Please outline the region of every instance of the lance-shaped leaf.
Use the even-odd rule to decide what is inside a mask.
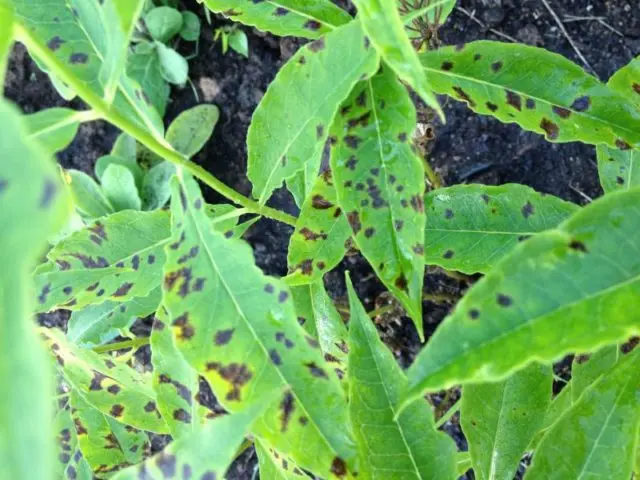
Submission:
[[[258,459],[260,478],[263,480],[306,480],[308,477],[288,459],[286,459],[272,449],[261,440],[257,438],[254,443]]]
[[[83,119],[87,117],[87,112],[80,112],[66,108],[59,108],[58,107],[43,110],[25,117],[25,122],[31,138],[40,143],[48,152],[54,153],[66,148],[76,136],[80,123]],[[89,115],[93,114],[89,111]]]
[[[455,444],[446,434],[435,430],[431,409],[424,399],[419,399],[398,416],[395,408],[407,383],[406,378],[390,351],[381,341],[376,329],[357,297],[350,280],[347,278],[351,319],[349,333],[349,390],[351,419],[365,467],[367,478],[404,479],[455,479]]]
[[[117,365],[107,357],[103,357],[93,351],[77,347],[69,342],[60,331],[41,329],[42,335],[46,337],[48,345],[57,361],[59,369],[74,391],[91,405],[104,414],[110,416],[123,423],[141,429],[159,433],[167,433],[167,426],[156,406],[156,399],[148,378],[125,365]]]
[[[423,165],[413,150],[410,140],[416,125],[416,112],[407,91],[386,65],[382,72],[369,81],[360,83],[343,105],[332,127],[332,137],[336,138],[331,153],[331,162],[338,203],[350,223],[356,243],[379,277],[407,310],[422,337],[422,292],[424,265],[424,196],[425,186]]]
[[[625,97],[586,73],[582,68],[559,55],[534,47],[489,41],[479,41],[456,47],[448,47],[423,53],[420,57],[427,77],[434,91],[465,101],[470,108],[479,113],[494,116],[505,123],[516,123],[526,130],[544,134],[547,140],[554,142],[580,141],[593,144],[606,144],[612,147],[625,148],[640,144],[640,109],[631,105]]]
[[[246,2],[240,4],[235,0],[204,0],[205,5],[214,12],[219,13],[232,20],[278,35],[284,36],[288,35],[314,39],[352,20],[349,14],[327,0],[269,0]]]
[[[455,311],[438,328],[409,371],[410,398],[418,397],[425,390],[438,390],[458,383],[495,381],[533,361],[551,361],[570,352],[580,353],[596,350],[604,345],[626,339],[640,331],[640,324],[636,306],[640,307],[640,259],[637,232],[640,227],[640,215],[637,210],[640,191],[633,190],[608,195],[585,207],[554,230],[539,234],[517,247],[472,288],[458,304]]]
[[[612,370],[587,389],[577,402],[558,421],[548,432],[535,452],[532,465],[526,474],[528,479],[604,478],[611,479],[627,479],[631,477],[635,454],[636,440],[640,423],[640,410],[638,406],[638,398],[640,394],[640,370],[637,365],[640,360],[640,349],[635,349]]]
[[[0,40],[0,94],[2,94],[4,89],[6,66],[13,42],[12,30],[14,18],[13,13],[10,9],[3,5],[0,5],[0,29],[3,33],[2,37]]]
[[[463,390],[460,418],[463,431],[468,442],[474,473],[477,479],[512,480],[526,448],[543,423],[545,413],[551,401],[553,377],[551,367],[537,364],[533,364],[498,383],[472,384],[466,385]]]
[[[48,253],[48,259],[55,269],[36,275],[36,293],[39,312],[62,307],[77,311],[87,305],[102,303],[107,300],[122,302],[138,296],[146,296],[161,283],[164,247],[170,240],[168,213],[163,211],[146,212],[122,211],[98,221],[64,239]]]
[[[261,401],[231,415],[226,415],[213,420],[191,434],[172,443],[163,451],[147,460],[143,463],[126,469],[114,476],[114,480],[138,480],[142,478],[150,480],[160,480],[172,478],[211,480],[222,479],[227,469],[232,463],[244,437],[248,434],[251,427],[273,398],[273,393],[264,397]]]
[[[203,207],[204,203],[197,183],[189,177],[175,177],[172,203],[172,240],[179,246],[175,249],[168,248],[165,269],[163,304],[170,314],[176,346],[193,368],[207,379],[216,397],[227,410],[232,412],[253,404],[275,389],[284,391],[278,404],[271,407],[256,425],[253,433],[263,437],[284,454],[292,457],[300,466],[311,470],[324,477],[331,478],[351,472],[354,449],[347,425],[346,403],[339,380],[329,373],[317,341],[306,334],[297,321],[290,293],[282,281],[266,276],[255,266],[250,248],[243,242],[227,238],[212,228]]]
[[[262,99],[253,116],[248,135],[248,176],[253,184],[253,196],[264,204],[275,189],[281,186],[283,181],[304,169],[308,163],[315,165],[315,171],[319,171],[320,161],[331,123],[341,102],[347,97],[358,80],[374,73],[378,66],[378,56],[365,40],[365,36],[357,20],[311,43],[300,49],[279,72]],[[312,177],[306,180],[311,186],[316,180]]]
[[[84,458],[97,476],[103,476],[141,461],[148,439],[144,433],[131,428],[127,429],[121,424],[97,410],[88,403],[76,392],[72,391],[70,395],[71,413],[75,427],[78,444]]]
[[[439,189],[429,192],[425,197],[426,222],[425,233],[425,263],[470,274],[479,272],[486,273],[520,242],[535,234],[555,227],[578,210],[578,206],[553,196],[541,194],[528,187],[521,185],[484,186],[471,184]]]
[[[34,330],[33,319],[33,297],[30,292],[31,282],[28,273],[45,247],[47,236],[62,228],[71,209],[68,197],[60,182],[54,163],[37,144],[28,141],[27,130],[15,108],[0,100],[0,223],[3,227],[0,237],[0,263],[3,269],[0,278],[0,395],[3,400],[0,406],[0,478],[14,479],[25,478],[49,478],[53,469],[53,443],[51,397],[53,393],[52,372]]]
[[[90,480],[94,477],[91,468],[83,456],[79,446],[74,422],[71,415],[70,407],[68,405],[59,410],[56,414],[54,425],[55,440],[57,444],[57,465],[54,471],[58,478],[84,480]]]
[[[291,273],[286,280],[289,285],[297,285],[310,284],[322,279],[323,275],[334,268],[341,260],[346,252],[351,234],[351,230],[346,219],[337,203],[337,196],[330,169],[317,178],[310,195],[306,198],[297,221],[295,231],[290,239],[288,254],[288,262]]]
[[[83,172],[71,169],[65,171],[64,177],[69,189],[70,194],[79,213],[85,218],[93,219],[102,217],[114,212],[114,209],[106,198],[100,187],[95,180]]]
[[[432,90],[429,76],[424,73],[419,59],[408,36],[396,4],[398,0],[353,0],[358,10],[363,29],[388,66],[404,81],[411,86],[427,105],[437,111],[443,119],[444,115]]]

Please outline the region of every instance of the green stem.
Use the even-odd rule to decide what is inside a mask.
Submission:
[[[427,159],[423,157],[424,168],[425,166],[425,172],[429,181],[434,189],[438,189],[443,187],[443,183],[439,175],[435,171],[432,167]]]
[[[99,346],[92,349],[95,353],[106,353],[119,350],[131,348],[135,349],[150,343],[150,337],[138,337],[133,339]]]
[[[461,399],[458,399],[440,419],[436,422],[435,427],[436,430],[440,428],[459,410]]]
[[[285,213],[258,203],[242,195],[216,178],[200,166],[191,161],[176,151],[162,139],[157,138],[115,110],[74,75],[68,71],[64,64],[33,36],[29,30],[19,24],[14,24],[15,35],[29,50],[32,54],[41,59],[51,72],[68,85],[101,117],[112,124],[133,137],[151,151],[160,157],[183,168],[224,197],[254,213],[294,226],[297,218]]]

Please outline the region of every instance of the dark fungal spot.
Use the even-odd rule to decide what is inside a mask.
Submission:
[[[351,188],[353,184],[354,183],[350,180],[344,182],[344,187],[347,188]]]
[[[6,190],[8,186],[8,182],[6,179],[0,178],[0,194],[1,194]]]
[[[313,53],[317,53],[325,48],[325,43],[324,38],[320,38],[311,42],[308,44],[309,48]]]
[[[286,291],[281,291],[278,296],[278,301],[279,303],[283,303],[286,302],[289,297],[289,293]]]
[[[105,291],[104,289],[100,289],[96,294],[96,297],[102,297],[100,296],[104,295]]]
[[[475,54],[474,57],[474,61],[479,61],[482,57],[482,55],[480,54]]]
[[[185,409],[181,408],[176,410],[173,413],[173,418],[178,421],[185,423],[190,423],[191,421],[191,416]]]
[[[298,58],[298,62],[301,66],[302,65],[306,64],[306,59],[304,55],[301,55],[299,59]]]
[[[156,403],[153,401],[149,401],[146,405],[145,403],[144,410],[145,412],[150,413],[156,410]]]
[[[370,39],[366,36],[364,36],[364,47],[367,51],[369,49],[371,44]]]
[[[450,259],[454,257],[455,253],[453,250],[449,249],[445,251],[443,255],[443,258],[448,259]]]
[[[264,288],[264,290],[265,292],[270,294],[274,293],[274,286],[271,284],[266,284]]]
[[[303,236],[305,240],[310,241],[325,240],[329,237],[328,236],[327,234],[323,232],[319,233],[314,232],[308,228],[304,227],[300,230],[299,234]]]
[[[402,220],[395,220],[394,223],[394,227],[397,232],[400,232],[402,229],[404,225],[404,221]]]
[[[490,199],[489,195],[485,194],[481,194],[481,198],[485,204],[488,204],[490,200]]]
[[[234,327],[230,329],[222,330],[217,331],[215,335],[214,340],[215,345],[220,346],[228,344],[232,338],[235,330]]]
[[[70,295],[72,293],[72,289],[73,290],[71,286],[67,286],[63,288],[63,293],[66,295]]]
[[[448,61],[444,61],[441,65],[441,69],[444,71],[450,71],[453,67],[454,66],[452,62]]]
[[[379,176],[380,171],[379,168],[372,168],[371,170],[370,168],[370,173],[375,176]]]
[[[38,300],[40,304],[44,304],[45,303],[48,296],[51,291],[51,283],[48,283],[43,286],[41,293],[38,296]]]
[[[124,406],[123,406],[119,404],[114,404],[116,405],[113,405],[109,412],[112,417],[117,418],[121,417],[124,411]]]
[[[347,469],[345,461],[339,457],[335,457],[332,462],[331,466],[330,471],[339,478],[345,477],[347,473]]]
[[[345,116],[350,112],[351,108],[351,106],[350,105],[346,105],[340,108],[340,114],[341,116]]]
[[[305,364],[312,376],[319,378],[328,378],[328,377],[325,371],[314,362],[310,362]]]
[[[564,119],[568,118],[570,117],[572,112],[569,110],[565,108],[553,105],[555,106],[552,107],[552,111],[559,116]]]
[[[334,204],[330,202],[320,195],[318,194],[317,194],[312,197],[312,207],[315,209],[320,209],[322,210],[331,208],[335,205]]]
[[[133,286],[133,283],[129,282],[126,282],[122,285],[112,293],[111,297],[119,297],[126,296]]]
[[[347,161],[345,164],[346,167],[351,170],[355,170],[357,163],[357,159],[356,157],[352,155]]]
[[[103,389],[102,384],[103,381],[107,378],[109,378],[107,376],[95,370],[93,370],[93,375],[89,388],[90,391],[99,391]]]
[[[365,107],[367,98],[366,92],[364,89],[358,96],[356,99],[356,104],[361,107]]]
[[[559,134],[559,129],[558,125],[551,121],[545,118],[543,118],[541,122],[540,126],[545,132],[548,140],[554,140],[558,138]]]
[[[120,390],[120,387],[116,384],[109,386],[107,389],[108,392],[114,395],[118,394]]]
[[[317,349],[320,347],[319,343],[316,339],[312,337],[307,335],[305,338],[309,346],[315,349]]]
[[[528,201],[523,206],[521,210],[521,212],[524,217],[524,218],[528,218],[535,213],[535,209],[532,203]]]
[[[72,64],[86,64],[88,61],[88,55],[84,53],[72,53],[69,58],[69,62]]]
[[[202,205],[202,200],[201,198],[197,198],[194,202],[194,208],[197,210],[201,209]]]
[[[281,413],[280,417],[281,427],[281,432],[284,433],[287,429],[292,415],[295,408],[294,405],[294,398],[291,392],[287,391],[284,395],[283,399],[280,404],[280,409]]]
[[[530,235],[521,235],[519,236],[518,237],[518,242],[522,242],[525,241],[531,237]]]
[[[359,214],[356,210],[351,212],[347,213],[347,218],[348,222],[350,225],[353,232],[357,235],[360,231],[362,227]]]
[[[477,320],[478,319],[480,315],[480,311],[476,309],[470,309],[468,313],[469,317],[473,320]]]
[[[407,141],[407,133],[405,132],[401,132],[398,136],[398,140],[403,143]]]
[[[503,65],[502,61],[499,61],[492,63],[491,68],[495,73],[499,72],[502,69]]]
[[[358,182],[355,187],[357,191],[363,191],[365,188],[364,184],[359,182]]]
[[[139,268],[140,261],[139,254],[138,256],[137,254],[132,257],[132,266],[133,270],[137,271]]]
[[[498,293],[496,297],[497,304],[503,307],[508,307],[512,305],[513,301],[511,297],[507,295],[500,293]]]
[[[621,150],[630,150],[631,148],[630,144],[625,141],[621,139],[617,139],[615,142],[616,147]]]
[[[527,98],[525,104],[527,109],[531,109],[529,110],[535,109],[536,105],[536,101],[530,98]]]
[[[569,244],[569,248],[573,249],[571,250],[579,251],[583,253],[588,253],[588,250],[585,244],[581,241],[574,239]]]
[[[215,472],[210,471],[206,471],[201,477],[200,480],[217,480],[217,476],[216,476]]]
[[[343,138],[344,143],[350,148],[355,150],[356,149],[357,149],[361,141],[361,138],[357,136],[353,135],[348,135]]]
[[[375,228],[371,227],[369,227],[365,229],[364,234],[366,238],[371,238],[375,233]]]
[[[589,109],[591,102],[591,100],[589,96],[583,96],[578,98],[572,103],[571,108],[575,111],[579,112],[583,112]]]
[[[489,102],[487,102],[486,105],[489,110],[493,112],[494,112],[498,110],[498,106],[496,104]]]
[[[321,28],[321,24],[318,21],[314,20],[309,20],[304,24],[304,28],[314,31],[316,31],[320,29]]]
[[[390,174],[388,178],[389,183],[393,185],[396,181],[397,180],[396,177],[392,174]]]
[[[620,176],[617,176],[616,179],[616,183],[619,185],[623,185],[624,183],[624,178]]]
[[[149,265],[151,265],[155,263],[155,259],[156,259],[155,255],[149,255],[147,261]]]
[[[231,401],[233,400],[238,401],[241,399],[240,394],[240,389],[249,382],[253,375],[246,365],[233,362],[225,366],[217,362],[210,362],[206,364],[206,371],[215,371],[225,380],[231,384],[231,390],[228,391],[226,395],[226,399]]]
[[[395,286],[401,290],[406,291],[408,291],[408,285],[407,280],[404,274],[405,273],[401,273],[399,277],[394,282]]]
[[[632,88],[635,93],[640,95],[640,83],[634,83],[632,86]]]
[[[278,366],[282,364],[282,362],[281,358],[279,354],[276,349],[271,349],[269,352],[269,356],[271,360],[274,365]]]
[[[475,107],[476,105],[475,101],[460,87],[458,86],[454,86],[453,89],[458,97],[462,100],[466,101],[471,108]]]
[[[410,203],[413,210],[419,213],[423,213],[424,211],[424,202],[423,198],[419,195],[415,195],[410,198]]]
[[[61,37],[57,35],[53,37],[48,41],[47,46],[50,50],[55,51],[59,49],[61,45],[66,42]]]
[[[420,255],[420,256],[424,254],[424,247],[422,244],[418,243],[416,243],[412,248],[412,249],[415,254]]]
[[[451,219],[454,217],[454,213],[452,209],[448,208],[447,208],[444,213],[444,218],[447,219]]]
[[[50,179],[46,179],[44,185],[42,192],[42,197],[41,195],[39,207],[45,209],[49,207],[57,192],[57,188],[54,182]]]
[[[318,124],[316,127],[316,134],[318,139],[320,139],[323,137],[324,133],[324,127],[322,124]]]
[[[281,7],[279,7],[275,9],[273,15],[276,16],[286,16],[289,12],[289,10],[285,8]]]
[[[370,110],[369,111],[356,118],[349,119],[347,126],[348,130],[355,128],[360,125],[360,126],[364,127],[368,126],[370,120],[371,114]]]
[[[161,451],[156,457],[155,461],[156,465],[161,472],[164,478],[173,478],[176,473],[176,459],[175,455]]]
[[[520,111],[522,110],[522,97],[516,93],[512,91],[508,90],[506,90],[506,98],[507,104],[511,106],[517,110]]]

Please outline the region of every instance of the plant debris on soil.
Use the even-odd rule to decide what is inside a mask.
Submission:
[[[429,161],[447,185],[470,182],[489,184],[520,183],[578,204],[584,204],[601,195],[594,147],[578,143],[549,144],[542,136],[522,131],[517,125],[503,125],[495,119],[474,114],[464,104],[441,97],[447,120],[446,126],[435,120],[431,126],[435,136],[427,145]],[[439,33],[438,38],[443,45],[463,43],[483,39],[505,41],[509,38],[561,54],[589,70],[579,57],[568,37],[587,60],[596,76],[604,81],[640,53],[640,6],[636,0],[545,0],[566,29],[565,34],[542,0],[459,0],[456,8]],[[304,41],[296,38],[280,38],[242,26],[249,38],[250,54],[248,60],[232,51],[223,56],[219,45],[213,42],[213,30],[228,21],[214,15],[212,27],[208,27],[201,6],[194,0],[183,1],[184,7],[200,15],[203,25],[198,56],[190,61],[190,76],[198,96],[189,87],[173,90],[165,121],[167,125],[182,111],[203,102],[217,104],[222,115],[212,138],[195,160],[228,185],[248,196],[252,188],[245,174],[247,165],[246,136],[252,113],[279,69]],[[5,95],[29,113],[56,106],[86,109],[81,99],[67,102],[58,95],[45,74],[38,69],[20,44],[15,46],[7,73]],[[96,159],[109,152],[118,133],[115,128],[103,122],[93,122],[82,126],[70,148],[58,155],[60,165],[92,174]],[[361,299],[369,310],[388,304],[384,289],[366,262],[358,255],[346,257],[338,268],[326,276],[325,282],[330,295],[339,302],[345,301],[344,271],[348,270]],[[287,273],[286,254],[291,227],[263,218],[245,236],[253,247],[257,264],[268,274],[282,276]],[[476,278],[447,274],[436,268],[428,268],[425,281],[425,291],[438,299],[437,303],[426,301],[424,307],[425,335],[430,335]],[[410,364],[421,346],[411,322],[396,313],[378,317],[376,321],[382,337],[404,367]],[[229,478],[251,479],[257,460],[253,451],[249,450],[239,457],[229,473]],[[294,214],[298,209],[290,195],[282,188],[269,203],[274,207]],[[460,394],[452,391],[430,397],[438,415],[442,415]],[[64,311],[39,316],[43,325],[65,327],[68,316]],[[466,446],[455,417],[444,425],[462,449]],[[226,201],[219,194],[205,189],[207,201],[217,203]],[[567,379],[570,363],[558,364],[557,372]],[[353,11],[350,1],[334,2]],[[150,356],[141,352],[141,361],[148,362]]]

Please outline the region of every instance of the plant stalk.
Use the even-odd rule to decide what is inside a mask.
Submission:
[[[130,348],[134,349],[146,345],[150,343],[150,337],[138,337],[133,339],[99,346],[93,348],[92,350],[96,353],[106,353],[120,350]]]

